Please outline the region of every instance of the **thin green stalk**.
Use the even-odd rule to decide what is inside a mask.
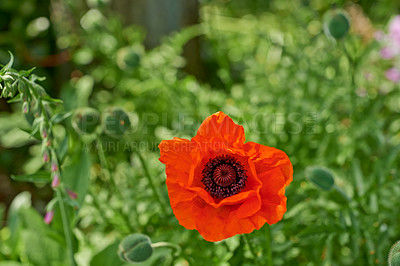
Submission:
[[[268,266],[272,266],[273,264],[272,258],[271,241],[272,241],[271,232],[270,226],[267,224],[263,227],[265,227],[266,233],[266,265]]]
[[[242,236],[244,241],[248,247],[250,251],[250,252],[254,258],[257,258],[257,253],[256,255],[255,249],[251,242],[248,238],[247,234],[243,234],[240,236]]]
[[[100,163],[102,170],[102,172],[106,175],[106,179],[110,182],[111,182],[113,189],[121,200],[124,201],[124,198],[115,181],[111,176],[110,169],[107,161],[102,142],[100,142],[102,141],[97,139],[96,142],[97,150]],[[129,230],[133,231],[133,228],[131,224],[130,225],[129,217],[126,216],[122,209],[120,211],[122,218],[129,229]]]
[[[135,151],[139,158],[139,161],[140,159],[144,171],[149,183],[154,195],[155,196],[157,201],[158,201],[164,215],[165,216],[167,216],[166,207],[164,203],[161,199],[155,186],[152,178],[150,174],[145,161],[139,151]]]
[[[76,266],[76,262],[75,262],[73,249],[71,231],[69,224],[69,220],[67,216],[62,195],[60,188],[56,188],[56,194],[57,196],[61,214],[62,222],[65,238],[68,253],[70,264],[72,266]]]

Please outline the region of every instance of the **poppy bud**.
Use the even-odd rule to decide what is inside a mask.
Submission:
[[[54,216],[54,210],[50,210],[52,211],[46,212],[44,219],[44,221],[46,224],[50,224]]]
[[[327,169],[322,168],[318,167],[308,167],[305,172],[306,172],[306,177],[315,185],[319,188],[327,191],[332,189],[334,185],[334,178],[331,172]]]
[[[400,241],[397,241],[392,247],[389,253],[388,264],[390,266],[400,266]]]
[[[100,117],[99,113],[96,109],[90,108],[81,108],[77,110],[76,111],[72,120],[73,126],[75,130],[78,134],[90,134],[94,133],[100,121]]]
[[[131,125],[129,117],[127,113],[121,109],[117,108],[112,108],[105,112],[103,123],[103,128],[105,133],[110,136],[118,137],[123,135],[127,129],[129,129]]]
[[[124,238],[120,243],[118,253],[121,259],[127,262],[142,262],[148,259],[152,255],[153,251],[150,238],[148,236],[141,234],[131,234]]]
[[[348,14],[343,10],[338,9],[334,9],[327,12],[324,17],[324,31],[327,36],[333,38],[337,40],[343,38],[348,32],[350,28],[350,20]]]
[[[130,70],[138,67],[140,62],[140,56],[133,48],[129,47],[123,47],[118,51],[117,56],[117,65],[123,70]]]

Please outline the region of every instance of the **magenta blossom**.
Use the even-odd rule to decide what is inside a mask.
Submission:
[[[397,83],[398,82],[400,81],[400,70],[399,70],[396,68],[392,68],[388,69],[385,73],[385,77],[390,80]]]

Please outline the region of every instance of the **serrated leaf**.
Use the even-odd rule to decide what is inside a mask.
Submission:
[[[15,181],[22,182],[44,183],[52,182],[51,181],[51,176],[49,172],[44,171],[40,171],[38,172],[33,174],[21,175],[11,175],[11,179]]]

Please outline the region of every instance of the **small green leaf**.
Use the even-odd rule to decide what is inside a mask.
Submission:
[[[28,77],[36,68],[37,67],[34,67],[28,70],[22,70],[18,72],[19,74],[20,75],[24,77]]]
[[[308,167],[306,170],[306,177],[315,185],[321,189],[322,189],[327,191],[332,189],[334,185],[334,179],[333,175],[328,169],[317,167]]]
[[[22,182],[27,182],[42,183],[46,183],[51,182],[51,176],[49,172],[44,171],[40,171],[38,172],[33,174],[21,175],[11,175],[11,179],[15,181]]]
[[[52,118],[51,116],[50,122],[53,124],[57,124],[63,121],[68,118],[72,115],[72,112],[69,112],[65,113],[59,113],[55,114]]]
[[[2,70],[5,72],[9,70],[13,64],[14,60],[14,58],[13,54],[9,51],[8,51],[10,55],[10,61],[6,64]]]
[[[117,253],[119,244],[118,242],[113,243],[102,250],[95,255],[93,257],[90,263],[91,266],[99,266],[114,265],[118,266],[124,264],[119,258]]]

